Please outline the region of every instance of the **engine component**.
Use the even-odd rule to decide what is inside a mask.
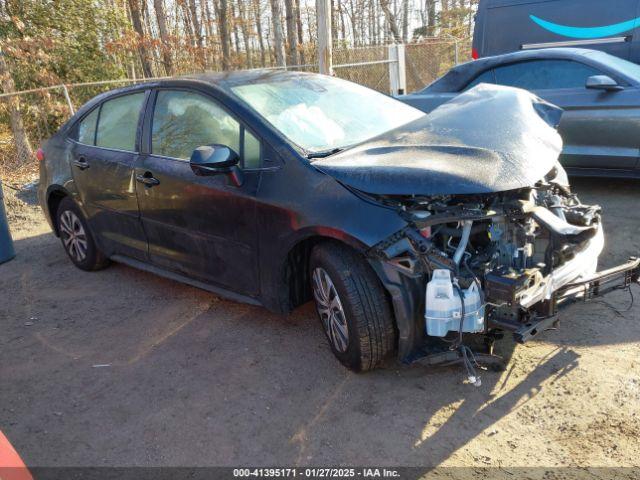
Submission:
[[[473,221],[469,220],[462,221],[463,225],[462,234],[460,242],[455,252],[453,259],[457,266],[459,265],[468,243],[473,223]]]
[[[505,303],[512,305],[516,305],[521,295],[531,288],[537,286],[540,282],[542,277],[538,268],[532,268],[521,271],[512,271],[502,274],[498,272],[489,272],[485,277],[485,296],[488,302],[497,305]]]
[[[426,292],[426,306],[425,310],[426,330],[428,335],[439,337],[445,337],[449,331],[459,331],[462,312],[462,301],[464,301],[464,320],[462,324],[462,332],[476,333],[484,331],[484,309],[477,283],[473,282],[468,289],[463,290],[463,300],[453,284],[450,270],[436,268],[433,272],[432,279],[427,283]]]

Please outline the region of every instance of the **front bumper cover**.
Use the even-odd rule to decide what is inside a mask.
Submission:
[[[549,301],[555,292],[571,282],[579,281],[583,278],[587,278],[593,275],[597,269],[598,258],[604,247],[604,235],[602,227],[599,227],[596,233],[584,249],[577,253],[574,258],[562,265],[556,268],[546,277],[543,280],[539,287],[525,293],[520,300],[520,306],[525,309],[530,308],[537,303],[543,301]]]

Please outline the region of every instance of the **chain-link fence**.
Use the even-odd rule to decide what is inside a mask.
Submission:
[[[445,73],[456,64],[471,60],[470,49],[470,42],[451,38],[433,38],[427,39],[420,43],[410,44],[405,45],[405,53],[407,84],[407,93],[422,89]]]
[[[354,82],[385,93],[389,93],[390,89],[389,70],[389,65],[392,61],[388,57],[388,46],[381,45],[379,46],[373,46],[354,48],[334,48],[333,53],[334,74],[338,77]]]
[[[8,183],[19,184],[33,179],[37,174],[37,164],[34,151],[61,126],[72,114],[74,110],[98,94],[111,89],[141,81],[132,79],[119,79],[106,81],[54,86],[14,93],[0,94],[0,178]],[[407,44],[404,49],[406,80],[406,91],[411,92],[422,88],[444,73],[457,62],[469,59],[469,42],[449,38],[425,39],[422,43]],[[391,75],[398,66],[398,61],[390,57],[391,48],[387,44],[357,48],[333,47],[334,74],[338,77],[361,84],[384,93],[391,93]],[[314,45],[308,45],[300,59],[305,60],[305,64],[287,67],[287,69],[318,72]]]
[[[74,113],[75,109],[102,92],[139,81],[128,79],[120,79],[101,82],[82,83],[71,85],[61,85],[0,95],[0,179],[8,183],[20,183],[31,180],[37,173],[38,166],[35,160],[35,152],[42,142],[54,134],[67,119]]]

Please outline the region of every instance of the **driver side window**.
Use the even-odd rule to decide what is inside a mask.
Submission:
[[[528,90],[562,89],[573,88],[584,88],[587,78],[594,75],[602,75],[600,71],[590,66],[570,60],[535,60],[516,63],[495,68],[496,84],[516,87]]]
[[[200,146],[212,144],[222,144],[228,146],[240,154],[241,125],[232,116],[210,99],[195,92],[162,90],[158,94],[153,115],[152,128],[152,154],[188,160],[195,149]]]

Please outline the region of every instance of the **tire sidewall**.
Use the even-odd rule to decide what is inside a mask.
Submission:
[[[67,197],[61,201],[56,213],[56,225],[64,250],[71,261],[79,268],[86,271],[94,270],[101,262],[100,254],[96,246],[93,235],[84,215],[76,203],[71,198]],[[64,243],[60,229],[61,216],[66,211],[71,211],[77,216],[85,232],[87,240],[87,250],[86,257],[81,261],[77,261],[70,253]]]
[[[347,293],[347,289],[344,283],[343,278],[351,275],[350,271],[341,271],[336,268],[333,263],[325,259],[322,251],[313,254],[310,263],[310,276],[313,275],[313,271],[318,267],[322,268],[328,274],[336,289],[345,314],[349,337],[347,349],[343,352],[338,351],[334,346],[316,308],[316,313],[326,338],[333,353],[340,362],[347,367],[358,372],[362,369],[358,327],[352,304]]]

